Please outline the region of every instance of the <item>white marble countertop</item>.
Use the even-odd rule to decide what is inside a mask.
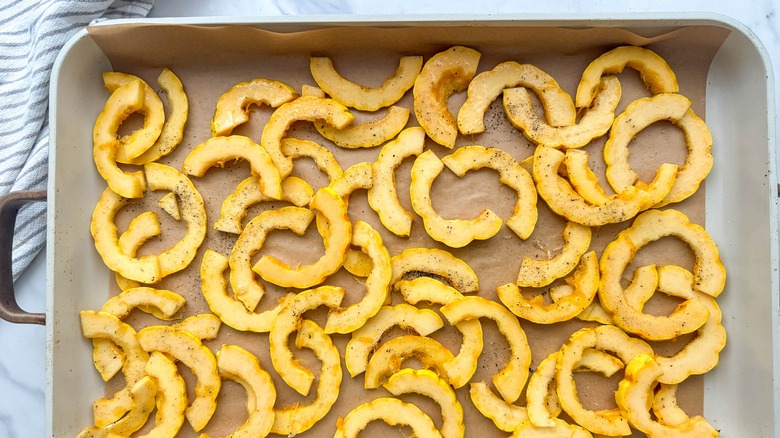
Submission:
[[[780,20],[775,10],[776,0],[741,1],[725,0],[664,0],[627,2],[623,1],[591,0],[584,2],[577,0],[551,1],[530,0],[522,2],[483,0],[478,2],[467,0],[426,2],[403,0],[395,2],[378,2],[357,0],[338,2],[324,2],[320,0],[264,0],[260,1],[238,0],[227,2],[196,0],[157,0],[151,13],[152,17],[314,14],[318,13],[395,14],[407,12],[441,14],[444,10],[448,13],[505,13],[562,14],[571,15],[579,13],[620,14],[647,12],[659,12],[667,15],[682,12],[706,12],[726,15],[743,23],[757,35],[765,46],[774,65],[780,66]],[[45,352],[45,330],[43,326],[16,325],[0,320],[0,347],[4,353],[0,357],[0,437],[44,437]],[[20,304],[25,310],[42,312],[45,308],[45,254],[40,254],[15,285]],[[780,83],[780,70],[774,70],[775,84]]]

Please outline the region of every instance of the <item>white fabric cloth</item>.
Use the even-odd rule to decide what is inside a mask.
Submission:
[[[0,0],[0,196],[12,191],[45,189],[47,184],[48,132],[48,104],[50,75],[54,61],[64,43],[83,27],[96,20],[146,17],[155,0],[52,0],[34,1]],[[15,280],[46,243],[46,204],[38,202],[24,207],[17,218],[13,250],[13,274]]]

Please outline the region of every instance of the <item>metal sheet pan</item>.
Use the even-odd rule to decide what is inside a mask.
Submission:
[[[179,21],[162,20],[172,24],[220,25],[248,24],[274,31],[299,31],[339,25],[407,26],[467,24],[485,26],[547,26],[642,29],[705,25],[721,26],[732,31],[710,65],[706,95],[707,120],[718,148],[714,148],[716,167],[706,181],[706,227],[721,249],[721,256],[729,271],[728,287],[720,299],[730,342],[721,357],[721,365],[704,378],[704,414],[726,436],[775,436],[777,425],[777,390],[772,383],[777,374],[778,290],[777,185],[775,175],[775,114],[771,68],[762,47],[746,28],[726,18],[706,16],[668,17],[655,15],[636,17],[423,17],[383,17],[379,19],[334,16],[261,19]],[[48,355],[46,420],[48,436],[72,436],[90,421],[90,403],[102,393],[103,384],[93,369],[88,344],[79,335],[78,310],[99,307],[106,297],[101,287],[109,282],[108,274],[85,231],[94,203],[105,184],[92,169],[91,146],[92,118],[84,115],[100,113],[104,100],[96,94],[95,77],[112,67],[88,33],[82,33],[68,43],[56,63],[51,86],[52,148],[50,152],[47,318]]]

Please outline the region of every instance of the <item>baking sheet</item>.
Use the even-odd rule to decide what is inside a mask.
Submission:
[[[350,79],[377,86],[394,69],[399,54],[421,54],[427,57],[454,44],[468,45],[483,52],[479,71],[488,70],[503,60],[534,64],[554,76],[565,90],[573,94],[581,72],[591,59],[619,44],[643,44],[662,55],[677,73],[681,93],[692,100],[695,113],[704,118],[704,100],[709,63],[729,31],[717,27],[657,28],[639,35],[620,29],[592,29],[480,27],[340,28],[282,34],[241,26],[208,28],[185,26],[132,25],[115,27],[97,27],[90,30],[116,70],[137,74],[151,84],[163,66],[171,69],[180,77],[190,98],[190,117],[184,143],[163,162],[178,168],[189,150],[210,136],[209,123],[218,97],[233,84],[257,77],[283,80],[297,89],[304,83],[315,85],[308,71],[308,55],[332,55],[338,69]],[[473,243],[464,249],[450,251],[470,264],[480,277],[480,295],[495,299],[494,287],[513,281],[522,256],[547,257],[547,251],[560,248],[563,223],[541,206],[539,223],[533,235],[524,243],[505,228],[489,241]],[[492,208],[502,219],[510,216],[515,195],[499,185],[496,173],[487,170],[470,173],[461,180],[445,170],[433,186],[434,205],[443,217],[474,217],[483,208]],[[681,134],[668,123],[658,123],[638,136],[632,147],[632,165],[647,180],[662,159],[681,163],[684,157]],[[507,122],[497,101],[486,116],[489,133],[459,139],[457,146],[476,144],[501,147],[520,161],[533,153],[533,146]],[[199,289],[197,271],[204,248],[213,248],[228,256],[231,238],[210,229],[205,245],[189,270],[165,279],[161,286],[182,293],[188,300],[185,316],[206,310]],[[398,239],[385,230],[368,206],[363,193],[357,193],[350,198],[350,217],[367,221],[382,233],[391,255],[413,246],[444,247],[429,240],[416,216],[410,239]],[[211,225],[222,200],[248,173],[246,165],[236,164],[224,170],[215,169],[194,184],[204,193]],[[388,393],[383,390],[355,391],[362,383],[361,375],[351,380],[345,369],[341,397],[326,418],[310,431],[312,436],[332,433],[337,417],[342,416],[359,403]],[[240,336],[225,325],[219,340],[208,343],[214,352],[223,342],[240,343],[258,355],[264,367],[275,377],[280,405],[305,401],[291,391],[276,376],[267,357],[267,335]],[[302,240],[285,233],[273,233],[263,250],[289,260],[313,261],[323,245],[313,229]],[[237,386],[227,383],[215,419],[204,431],[223,435],[243,421],[243,395]],[[534,351],[532,367],[558,347],[577,324],[566,323],[552,329],[521,321]],[[680,264],[691,267],[690,253],[676,242],[665,240],[640,253],[636,263]],[[316,140],[334,152],[343,169],[356,162],[375,159],[378,150],[344,151],[330,145],[307,124],[297,124],[288,135]],[[489,328],[476,380],[487,380],[506,360],[505,342]],[[465,388],[457,391],[467,416],[467,436],[476,431],[498,431],[472,407]],[[624,93],[618,111],[637,97],[647,95],[633,70],[620,75]],[[681,404],[691,414],[701,413],[701,378],[689,381]],[[702,189],[696,196],[672,207],[683,211],[695,222],[704,223],[704,194]],[[234,131],[257,140],[270,109],[260,108],[253,111],[252,122]],[[595,228],[592,249],[599,252],[622,226],[617,225]],[[296,170],[316,187],[327,183],[308,160],[297,160]],[[165,222],[163,238],[145,251],[174,242],[182,234],[180,226],[160,215]],[[409,208],[408,181],[410,159],[397,172],[402,204]],[[348,300],[357,300],[362,291],[360,282],[342,273],[336,281],[348,289]],[[600,140],[588,146],[592,165],[601,176]],[[451,331],[435,337],[457,351],[457,336]],[[590,383],[610,395],[618,380],[607,383],[594,379]],[[451,98],[450,107],[455,111],[465,97],[463,93]],[[283,293],[269,286],[264,304]],[[430,142],[426,145],[442,157],[449,151]],[[120,230],[135,213],[127,212],[120,219]],[[342,352],[347,338],[339,335],[334,339]],[[411,108],[411,92],[400,104]],[[145,323],[135,314],[133,324]],[[436,422],[439,414],[427,407]],[[255,208],[254,214],[272,205]],[[505,260],[517,260],[510,268]],[[151,196],[149,207],[159,198]]]

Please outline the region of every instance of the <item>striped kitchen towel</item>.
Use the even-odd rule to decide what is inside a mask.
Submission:
[[[45,189],[47,181],[48,135],[48,99],[50,75],[53,63],[60,49],[69,38],[91,22],[110,19],[146,17],[155,0],[52,0],[34,1],[0,0],[0,196],[12,191]],[[32,203],[22,209],[17,218],[13,250],[13,275],[15,280],[44,246],[46,237],[46,203]]]

